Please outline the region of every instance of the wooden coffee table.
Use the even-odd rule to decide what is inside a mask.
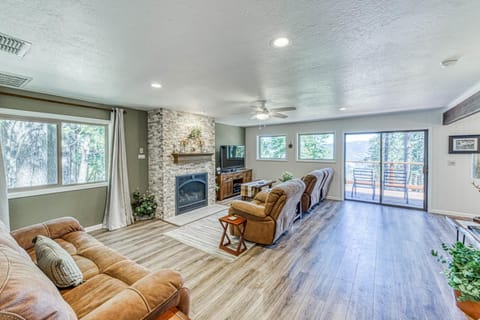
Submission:
[[[223,228],[223,232],[220,243],[219,248],[223,250],[236,256],[240,255],[243,252],[247,249],[246,244],[244,240],[244,235],[247,221],[245,218],[236,216],[224,216],[218,219]],[[232,243],[227,231],[229,225],[237,229],[240,234],[236,250],[229,247]]]
[[[456,240],[465,243],[466,238],[473,244],[480,248],[480,235],[467,227],[471,226],[480,226],[480,224],[472,221],[473,220],[469,220],[455,219],[450,217],[446,217],[446,219],[456,230]]]
[[[272,186],[276,181],[277,180],[262,180],[258,181],[255,181],[246,183],[241,185],[241,192],[242,200],[246,200],[250,198],[254,198],[256,194],[260,192],[263,188],[268,186],[270,189]],[[249,187],[251,189],[250,196],[248,191]]]

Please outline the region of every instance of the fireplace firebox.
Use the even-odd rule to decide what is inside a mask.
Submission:
[[[203,207],[208,205],[208,173],[199,173],[197,174],[191,174],[179,176],[176,177],[176,215],[182,214],[197,208]]]

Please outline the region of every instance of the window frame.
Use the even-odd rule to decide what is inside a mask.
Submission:
[[[257,146],[256,148],[257,152],[256,160],[259,161],[288,161],[287,142],[287,134],[266,134],[264,135],[258,135],[257,138]],[[285,137],[285,158],[263,158],[261,157],[261,153],[260,146],[261,148],[260,139],[265,137],[273,138],[276,137]]]
[[[322,131],[320,132],[305,132],[297,133],[297,140],[296,161],[299,162],[305,162],[326,163],[336,163],[336,132],[334,131]],[[327,134],[332,134],[333,136],[333,142],[332,159],[302,159],[300,158],[301,148],[301,144],[300,140],[301,136],[308,135],[324,135]]]
[[[0,108],[0,120],[10,120],[25,121],[45,123],[52,123],[56,125],[57,129],[57,183],[30,187],[10,188],[7,190],[9,199],[19,198],[47,194],[94,188],[105,187],[109,185],[110,160],[112,135],[112,120],[64,115],[51,113],[37,112],[13,109]],[[105,180],[101,181],[69,184],[63,184],[62,145],[62,123],[71,123],[88,125],[105,126]]]

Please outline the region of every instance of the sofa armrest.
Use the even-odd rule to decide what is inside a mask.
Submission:
[[[187,288],[183,287],[183,280],[181,276],[178,272],[171,270],[160,270],[162,271],[153,272],[139,280],[129,287],[124,289],[100,306],[82,318],[82,320],[90,320],[113,319],[118,320],[141,319],[156,319],[161,315],[173,307],[176,307],[185,314],[188,315],[189,309],[189,292]]]
[[[255,204],[255,203],[238,200],[234,200],[231,204],[231,208],[248,214],[253,216],[260,217],[266,217],[265,211],[265,207],[261,205]]]
[[[83,227],[80,224],[75,218],[71,217],[63,217],[46,221],[46,222],[33,225],[25,227],[12,231],[11,234],[15,239],[20,246],[27,250],[34,246],[33,239],[38,235],[42,235],[48,237],[52,239],[60,238],[69,233],[77,231],[84,231]]]

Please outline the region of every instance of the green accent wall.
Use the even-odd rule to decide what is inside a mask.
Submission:
[[[72,216],[78,219],[83,226],[92,226],[102,223],[106,201],[107,187],[94,188],[19,198],[9,200],[11,230],[17,228],[62,216]],[[9,89],[0,88],[0,108],[6,108],[92,118],[109,119],[112,106],[91,103],[54,96]],[[147,112],[143,111],[123,108],[127,111],[124,116],[130,194],[138,188],[142,191],[146,190],[148,186],[147,119]],[[8,96],[1,93],[9,93],[25,95],[42,99],[49,99],[61,102],[66,102],[82,104],[94,107],[107,108],[102,110],[59,103],[46,102],[34,99]],[[143,148],[146,155],[146,160],[138,160],[139,148]]]
[[[240,127],[216,123],[215,126],[215,154],[216,168],[220,166],[220,162],[219,153],[221,145],[245,145],[245,127]]]

